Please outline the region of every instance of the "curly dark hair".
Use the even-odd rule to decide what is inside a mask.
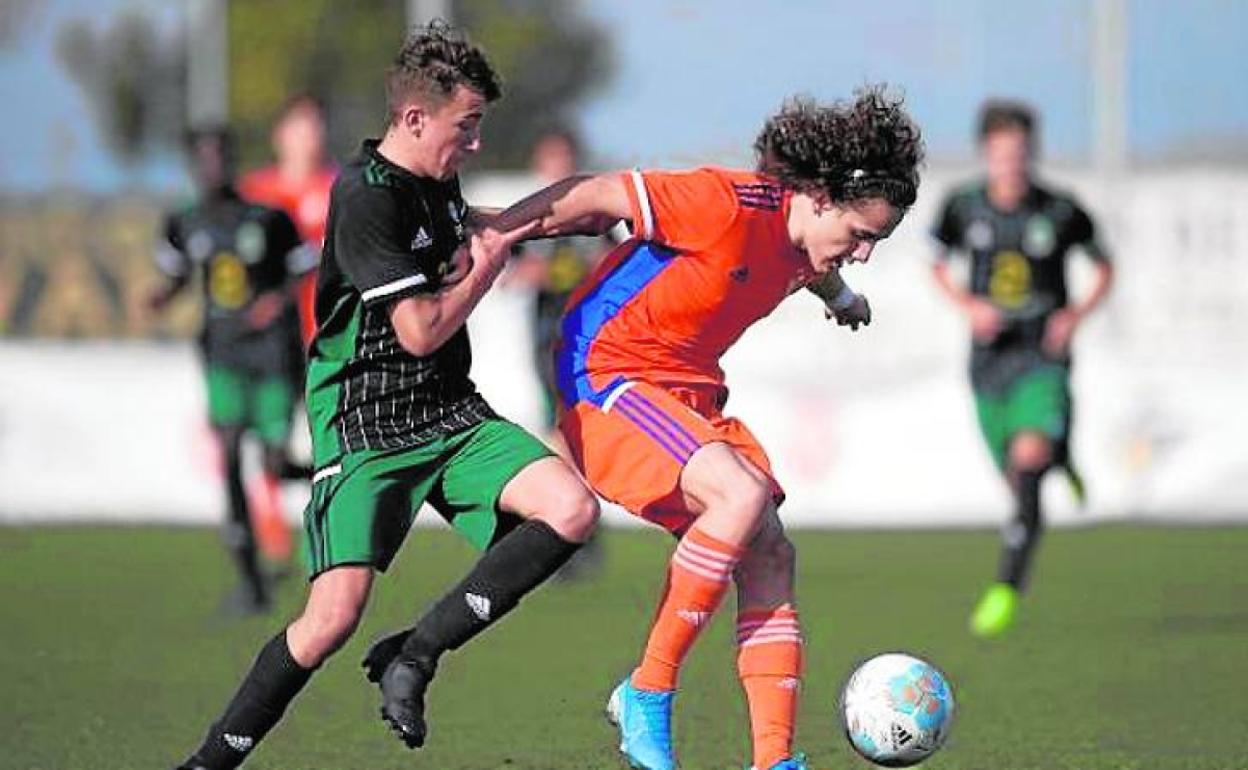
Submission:
[[[858,89],[853,101],[821,105],[806,97],[788,100],[779,112],[768,120],[755,141],[759,171],[779,180],[783,185],[798,192],[826,194],[830,200],[844,203],[879,197],[901,210],[910,207],[916,199],[919,180],[918,167],[924,159],[924,147],[919,128],[905,111],[902,98],[889,97],[883,84]]]
[[[435,21],[426,26],[414,28],[409,34],[386,75],[387,104],[390,122],[395,124],[407,102],[417,100],[434,108],[439,107],[451,98],[457,86],[462,85],[479,93],[490,103],[502,95],[500,80],[481,49],[467,41],[461,33],[442,21]]]

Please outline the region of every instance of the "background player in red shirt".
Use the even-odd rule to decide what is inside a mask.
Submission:
[[[246,199],[285,211],[296,224],[300,234],[318,257],[325,233],[330,191],[338,172],[337,167],[327,159],[325,147],[325,120],[319,101],[306,93],[291,98],[281,111],[271,133],[271,141],[276,163],[248,172],[240,180],[240,192]],[[298,301],[302,336],[305,345],[310,341],[315,331],[314,301],[317,272],[313,269],[301,283]]]
[[[295,393],[302,395],[304,369],[303,350],[313,337],[316,328],[314,306],[317,277],[316,267],[325,233],[330,191],[338,170],[326,157],[324,115],[319,102],[308,93],[291,97],[282,109],[270,135],[276,163],[252,171],[241,178],[239,185],[241,195],[250,201],[282,210],[291,218],[308,247],[300,253],[309,257],[309,264],[298,266],[304,274],[295,288],[299,326],[291,329],[292,367],[290,377]],[[291,557],[294,542],[285,519],[278,477],[270,473],[263,473],[251,481],[248,491],[258,543],[265,556],[276,562],[287,562]],[[293,464],[287,459],[283,477],[308,479],[309,469]]]
[[[641,663],[613,692],[608,711],[621,730],[621,749],[635,767],[664,770],[676,767],[669,724],[679,668],[696,637],[722,601],[731,579],[738,586],[738,670],[749,704],[756,769],[797,770],[806,764],[791,748],[802,659],[802,640],[794,600],[795,551],[776,513],[784,494],[772,475],[767,455],[744,424],[721,414],[728,394],[718,360],[749,326],[771,312],[786,296],[805,286],[822,296],[837,321],[855,326],[870,320],[866,301],[843,285],[837,270],[849,262],[866,262],[877,242],[890,235],[916,197],[923,142],[901,103],[875,88],[865,90],[852,102],[827,106],[801,100],[791,102],[768,121],[754,144],[759,158],[756,172],[706,168],[683,172],[634,172],[570,178],[532,196],[501,215],[496,227],[509,229],[537,219],[541,235],[597,230],[619,219],[631,220],[635,237],[614,250],[574,295],[564,316],[557,372],[563,410],[560,426],[581,469],[598,493],[680,537]]]

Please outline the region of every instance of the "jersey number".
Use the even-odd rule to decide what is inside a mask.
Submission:
[[[1029,298],[1031,286],[1031,269],[1027,257],[1016,251],[1003,251],[996,254],[993,259],[992,271],[989,282],[989,294],[993,302],[1004,308],[1017,309],[1025,305]]]
[[[220,307],[231,310],[241,308],[250,298],[250,288],[248,283],[247,270],[239,258],[231,252],[220,252],[213,257],[209,272],[209,294],[213,303]]]

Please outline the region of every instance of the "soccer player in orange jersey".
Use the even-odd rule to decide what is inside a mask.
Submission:
[[[743,423],[723,414],[728,392],[718,360],[746,329],[804,286],[825,300],[829,316],[854,328],[871,320],[868,304],[840,280],[839,267],[868,260],[877,242],[890,235],[916,197],[922,150],[921,134],[900,103],[878,87],[862,90],[852,102],[825,105],[793,100],[767,122],[757,139],[758,167],[753,171],[704,168],[681,172],[638,171],[565,179],[502,213],[496,226],[508,228],[536,219],[541,234],[594,231],[620,219],[630,220],[635,237],[616,248],[571,298],[564,317],[557,365],[563,412],[560,425],[579,466],[598,493],[680,538],[640,664],[612,693],[608,711],[621,730],[621,749],[634,767],[667,770],[676,767],[669,724],[679,669],[690,647],[734,581],[737,587],[738,669],[750,710],[755,769],[797,770],[806,764],[792,749],[803,641],[794,600],[795,551],[776,512],[784,496],[763,449]]]

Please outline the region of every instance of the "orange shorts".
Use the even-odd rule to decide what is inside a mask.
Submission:
[[[748,428],[737,419],[725,417],[719,411],[723,389],[715,386],[663,387],[640,381],[625,381],[615,387],[599,405],[584,399],[562,413],[559,427],[569,446],[574,460],[597,493],[629,511],[680,536],[696,520],[696,513],[690,510],[679,484],[682,470],[694,452],[703,445],[714,442],[726,443],[768,476],[776,501],[783,500],[783,491],[773,477],[768,456]]]

